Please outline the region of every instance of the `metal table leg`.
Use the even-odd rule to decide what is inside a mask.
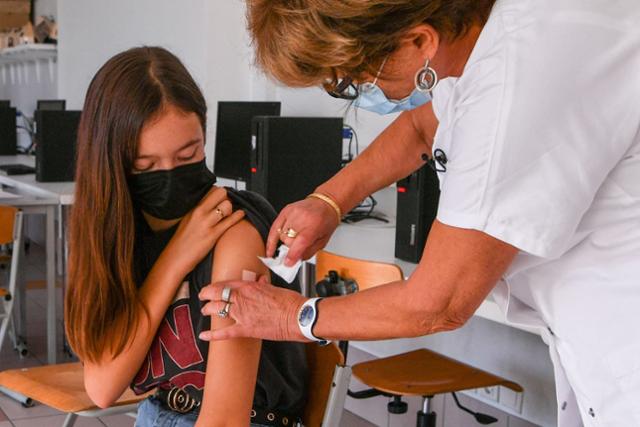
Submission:
[[[55,248],[56,244],[55,237],[55,222],[56,206],[51,205],[46,207],[46,275],[47,297],[47,360],[49,364],[55,364],[57,350],[56,346],[57,336],[56,295],[56,277]]]

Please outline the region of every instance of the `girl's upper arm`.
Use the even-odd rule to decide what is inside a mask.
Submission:
[[[208,357],[203,400],[197,425],[234,426],[248,426],[256,381],[261,345],[261,340],[242,338],[210,343]],[[219,240],[214,250],[212,277],[212,282],[236,279],[241,279],[244,269],[259,275],[268,275],[268,270],[257,257],[265,254],[265,245],[257,230],[248,221],[241,221],[226,232]],[[211,316],[212,329],[228,326],[234,321],[229,318],[223,319],[217,316]],[[229,311],[234,311],[232,305]]]

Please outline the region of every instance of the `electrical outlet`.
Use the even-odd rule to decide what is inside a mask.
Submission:
[[[498,400],[499,404],[519,414],[522,414],[523,406],[523,393],[519,393],[505,387],[500,387]]]
[[[486,399],[493,401],[498,402],[499,398],[499,389],[498,385],[493,387],[486,387],[477,389],[478,394],[483,398]]]

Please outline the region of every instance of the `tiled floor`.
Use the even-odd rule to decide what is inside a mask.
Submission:
[[[29,356],[21,359],[13,349],[8,336],[0,352],[0,370],[36,366],[46,363],[46,290],[38,287],[38,281],[44,280],[44,253],[41,247],[32,244],[26,260],[26,280],[36,286],[27,290],[27,307],[26,338],[29,351]],[[1,393],[0,394],[0,427],[54,427],[63,425],[65,415],[60,412],[38,403],[29,408],[24,408],[21,404]],[[80,427],[130,427],[134,425],[134,419],[126,415],[114,415],[98,418],[89,418],[79,417],[75,426]],[[369,427],[374,425],[346,411],[342,420],[341,427]],[[62,293],[59,289],[58,298],[58,304],[59,330],[62,331]],[[6,286],[6,271],[0,271],[0,286]],[[65,362],[70,361],[69,357],[60,351],[58,357],[58,362]],[[60,334],[58,348],[62,349],[62,339]]]

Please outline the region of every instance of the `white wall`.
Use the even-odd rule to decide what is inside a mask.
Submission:
[[[110,56],[127,48],[144,44],[164,46],[174,52],[183,61],[203,90],[209,106],[208,158],[213,161],[216,111],[217,102],[223,100],[274,100],[282,102],[282,114],[296,116],[344,116],[345,102],[329,97],[318,88],[302,89],[289,89],[267,80],[262,73],[253,67],[253,56],[249,37],[245,29],[244,4],[241,0],[208,1],[204,0],[190,0],[186,3],[167,0],[111,0],[107,2],[99,0],[63,0],[59,5],[60,44],[59,49],[59,95],[66,99],[69,108],[81,108],[86,90],[92,76]],[[366,112],[358,112],[357,121],[352,113],[345,120],[357,129],[361,145],[365,146],[391,121],[392,117],[379,118]]]
[[[60,97],[67,99],[68,108],[82,108],[86,90],[91,79],[100,66],[109,58],[119,52],[135,46],[146,45],[158,45],[168,48],[179,56],[197,80],[201,82],[205,74],[205,44],[203,40],[204,29],[206,21],[203,13],[205,0],[190,0],[186,2],[178,2],[171,0],[108,0],[62,0],[58,7],[59,35],[59,91]]]
[[[43,16],[52,16],[57,20],[57,8],[58,0],[35,0],[34,9],[34,17]]]

